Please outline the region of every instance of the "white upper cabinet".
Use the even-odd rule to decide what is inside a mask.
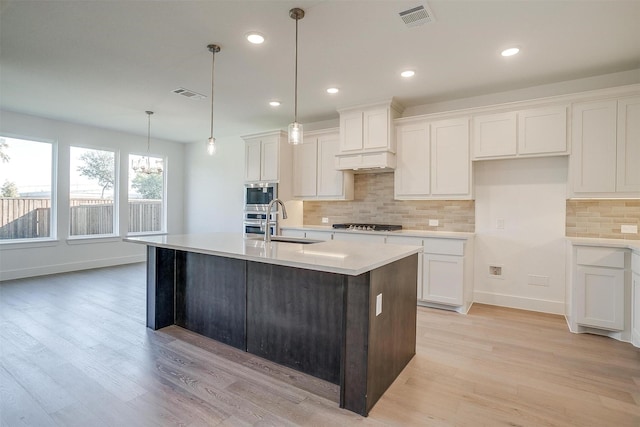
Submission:
[[[573,153],[571,157],[571,173],[572,195],[576,197],[640,197],[640,125],[640,96],[616,100],[610,100],[581,103],[573,105],[572,126],[572,139]]]
[[[567,106],[560,106],[544,107],[493,114],[486,114],[475,116],[473,120],[473,160],[538,156],[564,155],[569,153],[567,141]]]
[[[517,151],[516,130],[517,119],[515,112],[482,115],[474,117],[473,121],[474,135],[473,141],[474,153],[474,159],[502,157],[507,156],[515,156]]]
[[[392,100],[386,102],[340,110],[340,134],[339,151],[336,156],[335,164],[337,169],[342,170],[354,169],[395,168],[395,137],[393,125],[393,120],[400,115],[401,108]]]
[[[396,125],[397,139],[397,166],[395,172],[395,199],[472,199],[471,182],[471,171],[469,139],[469,119],[465,117],[454,119],[429,122],[423,121],[405,123]]]
[[[640,97],[624,99],[618,101],[617,134],[617,172],[616,191],[621,192],[635,192],[640,198]]]
[[[283,143],[286,144],[286,134],[280,131],[244,136],[243,137],[245,144],[245,182],[279,182],[282,177],[280,173],[280,168],[285,167],[289,168],[291,160],[289,147],[283,147]],[[288,159],[283,166],[283,158]]]
[[[435,196],[466,196],[471,197],[471,172],[469,134],[469,121],[467,117],[462,119],[444,120],[431,123],[431,194]]]
[[[397,138],[397,164],[394,173],[395,184],[394,185],[396,199],[406,197],[428,196],[430,193],[430,174],[429,170],[430,160],[430,144],[429,125],[426,121],[424,122],[401,125],[396,126]]]
[[[523,155],[546,154],[564,154],[568,153],[567,135],[567,106],[556,106],[558,107],[537,108],[518,112],[518,154]]]
[[[305,143],[294,146],[293,183],[294,197],[304,199],[347,200],[353,199],[353,173],[336,170],[335,157],[339,150],[339,135],[337,131],[328,131],[308,132],[305,136]]]

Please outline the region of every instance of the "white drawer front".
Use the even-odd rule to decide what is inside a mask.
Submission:
[[[453,239],[425,238],[424,241],[424,252],[428,253],[446,255],[451,255],[464,256],[464,240]]]
[[[616,268],[624,268],[624,250],[618,249],[599,247],[578,247],[576,253],[576,263],[580,265],[586,265]]]
[[[422,238],[402,236],[387,236],[386,243],[391,244],[407,245],[416,246],[423,246],[423,240]]]

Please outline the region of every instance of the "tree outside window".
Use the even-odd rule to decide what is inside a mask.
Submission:
[[[144,233],[161,232],[165,230],[165,216],[166,208],[164,198],[165,173],[163,169],[164,159],[158,157],[129,155],[129,212],[128,233]],[[150,167],[140,168],[140,164],[151,165],[154,173],[148,173]]]

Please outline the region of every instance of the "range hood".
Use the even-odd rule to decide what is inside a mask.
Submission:
[[[355,173],[365,173],[386,172],[390,172],[394,170],[396,166],[396,157],[394,153],[388,152],[375,152],[371,153],[347,154],[336,155],[336,170],[351,170]]]

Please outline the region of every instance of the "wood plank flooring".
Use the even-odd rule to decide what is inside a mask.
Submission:
[[[417,354],[366,418],[338,408],[338,387],[277,365],[174,326],[155,332],[145,328],[145,264],[131,265],[4,282],[0,283],[0,426],[288,426],[293,425],[316,426],[370,425],[384,426],[640,426],[640,349],[605,337],[570,334],[563,317],[475,304],[468,315],[418,307]]]

